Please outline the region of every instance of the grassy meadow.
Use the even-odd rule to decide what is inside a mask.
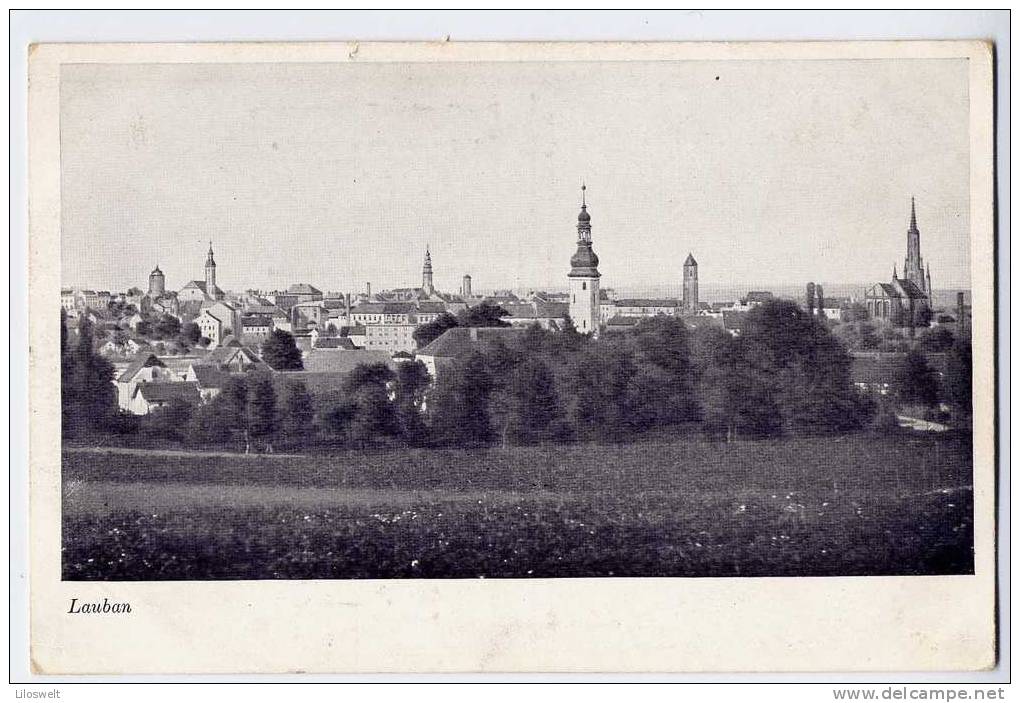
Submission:
[[[296,457],[115,454],[66,450],[63,456],[63,577],[68,580],[229,579],[312,578],[864,575],[969,573],[973,569],[972,538],[971,445],[968,434],[903,433],[794,438],[724,444],[683,436],[615,446],[589,444],[461,450],[397,449]]]

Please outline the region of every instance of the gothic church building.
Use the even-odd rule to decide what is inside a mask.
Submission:
[[[907,249],[903,270],[903,277],[898,276],[895,264],[893,268],[892,280],[888,283],[877,283],[865,291],[864,303],[871,318],[886,321],[898,327],[921,327],[928,326],[931,317],[932,303],[932,291],[930,265],[926,270],[920,250],[920,233],[917,223],[915,202],[912,197],[910,223],[907,234]]]

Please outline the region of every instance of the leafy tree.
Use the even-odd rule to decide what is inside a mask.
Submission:
[[[273,369],[278,371],[287,370],[303,370],[303,365],[301,353],[296,344],[293,336],[288,332],[276,329],[264,341],[262,345],[262,359]]]
[[[880,342],[873,323],[866,321],[858,321],[852,325],[856,330],[858,342],[857,348],[865,351],[878,349]]]
[[[818,433],[844,431],[861,427],[866,419],[861,414],[864,409],[850,380],[850,358],[843,346],[817,317],[806,315],[795,303],[778,299],[766,302],[749,312],[742,333],[742,356],[756,379],[767,384],[779,409],[784,429]]]
[[[565,432],[564,415],[556,389],[554,376],[547,365],[537,358],[528,358],[514,368],[505,394],[502,433],[504,445],[507,441],[519,444],[525,444],[561,438]]]
[[[167,340],[172,339],[180,333],[181,329],[180,320],[172,315],[164,313],[152,321],[152,336],[157,339]]]
[[[249,434],[252,438],[264,440],[271,447],[271,441],[276,428],[276,395],[272,380],[268,372],[250,374],[247,385],[247,401],[246,405],[247,427]]]
[[[357,411],[356,404],[346,401],[342,401],[329,404],[321,408],[316,418],[315,423],[321,430],[325,436],[334,442],[343,442],[347,439],[349,426]]]
[[[140,288],[132,286],[134,287],[129,288],[127,292],[127,296],[135,297],[142,296],[144,292]]]
[[[314,402],[304,383],[296,380],[287,380],[283,385],[279,407],[279,415],[277,424],[283,436],[292,442],[310,434],[315,413]]]
[[[124,344],[129,338],[129,336],[125,330],[118,329],[108,331],[108,338],[118,345]]]
[[[116,300],[111,300],[107,307],[110,313],[111,313],[116,317],[120,318],[132,315],[137,312],[137,308],[132,304],[124,301]]]
[[[188,437],[193,408],[187,401],[179,398],[173,398],[166,405],[155,409],[150,413],[142,418],[140,431],[146,436],[174,441],[180,441]]]
[[[500,319],[509,313],[501,307],[488,303],[482,303],[475,306],[461,311],[455,316],[448,313],[444,313],[431,322],[417,327],[413,333],[414,338],[419,349],[423,348],[443,334],[446,330],[456,327],[506,327],[510,324]]]
[[[734,338],[720,326],[700,326],[693,329],[689,337],[690,351],[690,359],[694,375],[700,378],[714,362],[721,351],[728,348]]]
[[[922,328],[927,327],[930,325],[932,315],[929,307],[924,304],[919,304],[915,307],[912,322],[912,327]]]
[[[568,414],[578,437],[586,440],[612,439],[624,436],[630,428],[631,416],[631,401],[630,384],[635,372],[633,360],[623,341],[602,339],[568,358],[564,371],[564,384],[568,399]]]
[[[939,326],[925,331],[920,337],[919,342],[922,348],[926,351],[936,353],[941,353],[947,351],[954,346],[955,338],[951,330],[944,326]]]
[[[74,396],[72,390],[75,386],[76,380],[73,376],[74,362],[70,352],[68,322],[65,309],[61,308],[60,315],[61,328],[60,335],[61,383],[61,398],[62,430],[64,434],[69,435],[73,432]]]
[[[490,376],[494,389],[501,388],[508,383],[514,369],[527,356],[536,356],[542,354],[543,342],[537,340],[530,327],[525,334],[526,339],[522,339],[517,343],[508,344],[506,340],[500,337],[496,337],[488,341],[483,348],[489,368]]]
[[[916,350],[911,350],[905,357],[897,379],[896,387],[900,398],[904,401],[922,404],[929,407],[938,404],[938,381],[934,371],[923,354]]]
[[[965,413],[970,413],[972,408],[973,368],[971,343],[966,340],[958,340],[947,354],[945,378],[945,397],[950,404]]]
[[[445,331],[454,327],[458,326],[457,319],[452,314],[444,312],[433,321],[419,326],[415,329],[412,335],[419,349],[423,348],[442,335]]]
[[[845,323],[850,322],[866,322],[870,317],[866,306],[860,302],[856,302],[851,304],[848,308],[842,308],[840,316],[840,320]]]
[[[180,336],[181,340],[186,344],[190,346],[196,345],[202,338],[201,330],[198,324],[194,322],[188,322],[181,327]]]
[[[573,319],[568,314],[563,321],[562,327],[561,331],[566,334],[570,335],[571,334],[576,335],[580,334]]]
[[[428,410],[433,441],[442,445],[463,445],[490,442],[493,434],[490,413],[489,401],[493,390],[493,383],[486,358],[481,352],[475,351],[458,361],[442,374],[428,397]]]
[[[878,349],[880,345],[880,340],[877,334],[875,324],[869,321],[854,321],[842,323],[834,328],[833,332],[843,343],[848,349],[865,351]]]
[[[232,434],[242,437],[246,453],[250,450],[250,432],[248,424],[248,386],[246,377],[237,375],[231,375],[224,384],[219,397],[217,398],[224,424],[229,427]]]
[[[232,409],[228,400],[222,394],[210,403],[196,407],[193,411],[185,432],[188,443],[195,445],[218,445],[228,443],[236,428],[231,425]]]
[[[772,436],[781,433],[782,416],[768,383],[749,367],[740,365],[731,367],[721,365],[712,367],[707,373],[702,397],[703,409],[703,428],[708,435],[725,436],[728,443],[743,437],[758,438]]]
[[[400,363],[397,369],[395,381],[393,386],[395,419],[399,433],[412,446],[423,444],[427,438],[427,429],[424,412],[425,398],[431,379],[426,368],[421,361]]]
[[[509,324],[501,319],[509,315],[505,309],[492,303],[484,302],[461,311],[456,316],[458,325],[464,327],[509,327]]]
[[[93,431],[102,431],[109,428],[118,414],[116,390],[112,382],[114,371],[113,365],[94,351],[94,328],[86,315],[79,319],[77,344],[72,349],[67,346],[67,338],[62,338],[66,360],[61,371],[66,371],[66,378],[62,380],[62,410],[66,410],[68,422],[64,429],[69,436],[83,435]]]
[[[681,320],[665,316],[643,319],[628,336],[634,359],[635,372],[630,384],[633,414],[631,421],[637,430],[655,426],[664,426],[695,419],[698,413],[693,384],[695,370],[691,360],[689,332]]]
[[[374,364],[358,364],[345,381],[343,389],[355,409],[354,415],[349,422],[347,430],[349,438],[356,443],[362,444],[395,434],[396,424],[393,407],[390,402],[388,386],[394,377],[393,371],[383,363]]]

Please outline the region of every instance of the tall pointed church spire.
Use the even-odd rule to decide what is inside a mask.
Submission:
[[[422,288],[430,295],[434,292],[433,282],[433,271],[429,245],[427,243],[422,273],[423,279]]]
[[[911,200],[911,208],[910,225],[909,229],[913,231],[917,230],[916,212],[915,199],[912,195]]]
[[[205,265],[205,278],[206,294],[211,299],[218,299],[216,280],[216,265],[213,252],[212,243],[210,240],[209,248]]]
[[[894,264],[893,277],[892,275],[893,280],[897,280],[898,276],[897,275],[897,269],[895,263]]]

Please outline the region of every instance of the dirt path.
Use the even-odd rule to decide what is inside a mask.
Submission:
[[[185,450],[135,448],[115,447],[84,447],[64,446],[62,451],[70,453],[105,454],[113,454],[143,456],[185,457],[213,457],[236,458],[234,457],[299,458],[306,456],[301,454],[279,453],[255,453],[245,454],[241,452]]]

